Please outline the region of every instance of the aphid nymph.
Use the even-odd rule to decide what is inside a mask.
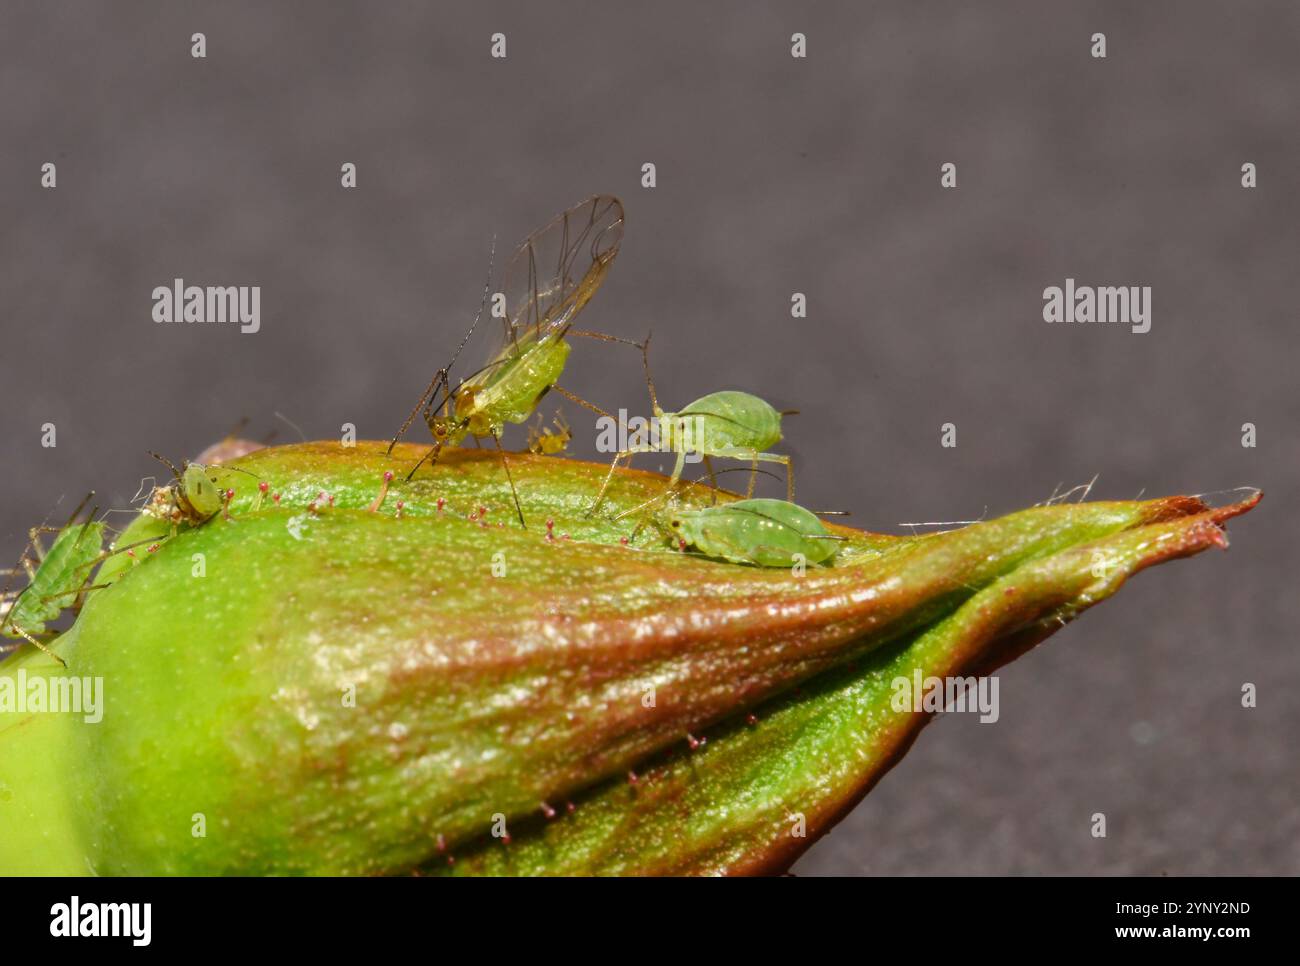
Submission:
[[[768,567],[790,567],[801,560],[808,564],[823,564],[832,558],[845,538],[830,533],[814,513],[789,501],[762,498],[744,500],[698,509],[681,509],[671,513],[668,522],[675,539],[705,555],[739,563]]]

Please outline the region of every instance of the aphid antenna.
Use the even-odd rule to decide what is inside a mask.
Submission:
[[[794,409],[787,410],[783,410],[779,411],[779,415],[783,417],[787,416],[798,415],[800,414],[800,410]]]
[[[78,534],[74,542],[74,547],[79,545],[88,528],[94,521],[95,515],[99,512],[99,507],[97,504],[91,511],[90,515],[82,525]],[[68,526],[71,526],[72,522],[70,519]],[[78,508],[78,514],[81,508]],[[89,495],[93,496],[93,492]],[[84,506],[84,500],[82,505]]]
[[[246,469],[226,464],[219,464],[221,469],[224,471],[232,471],[242,473],[260,481],[261,477],[254,473]]]
[[[69,527],[74,523],[86,505],[95,496],[95,491],[91,490],[87,494],[73,511],[64,527]],[[90,519],[93,519],[94,513],[98,511],[98,507],[91,511]]]
[[[481,298],[480,305],[473,322],[468,330],[462,338],[445,370],[449,373],[451,369],[455,364],[476,328],[486,307],[490,291],[495,259],[496,235],[494,234],[491,242],[488,272]]]
[[[163,464],[171,471],[175,480],[179,483],[182,478],[182,472],[169,459],[153,451],[146,451],[149,455]]]
[[[737,466],[714,471],[713,476],[721,476],[730,473],[740,472],[745,473],[755,472],[779,481],[783,479],[780,475],[762,468],[753,471],[750,466]],[[689,485],[702,485],[709,476],[706,472],[705,475],[698,477],[693,480],[687,481]],[[848,511],[826,511],[830,512],[842,512],[846,515]],[[822,511],[813,511],[819,513]]]
[[[397,443],[403,436],[422,409],[436,412],[446,406],[451,398],[450,377],[451,371],[480,321],[489,297],[495,258],[496,237],[494,234],[491,244],[488,272],[481,298],[480,305],[471,325],[462,338],[448,364],[438,369],[431,381],[389,444],[386,453],[390,454]],[[444,394],[442,400],[437,407],[433,407],[440,387]],[[415,474],[413,469],[408,479]]]
[[[707,416],[708,418],[730,423],[737,426],[743,427],[746,425],[733,417],[718,413],[699,413],[686,409],[673,414],[678,417],[692,417],[702,415]]]
[[[504,364],[504,359],[498,358],[490,361],[479,368],[471,372],[458,381],[458,386],[476,378],[481,375]],[[442,373],[446,370],[438,370]]]

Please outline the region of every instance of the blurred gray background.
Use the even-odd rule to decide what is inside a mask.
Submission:
[[[277,411],[317,439],[352,421],[364,437],[388,436],[477,309],[493,235],[500,255],[559,210],[596,191],[621,194],[628,213],[623,252],[582,324],[637,338],[653,326],[659,395],[669,407],[719,387],[747,388],[803,413],[787,424],[803,504],[851,509],[860,527],[998,515],[1099,475],[1093,497],[1121,498],[1261,485],[1266,502],[1231,528],[1233,549],[1158,568],[1002,673],[1000,722],[942,717],[868,799],[795,867],[798,873],[1300,873],[1297,551],[1297,222],[1300,217],[1300,8],[1290,2],[882,3],[6,3],[0,13],[0,282],[4,406],[0,408],[0,551],[16,559],[28,527],[95,486],[106,505],[124,506],[154,466],[145,449],[191,457],[247,415],[250,435],[296,439]],[[152,323],[151,290],[171,281],[262,286],[262,331]],[[1042,290],[1065,280],[1153,287],[1153,330],[1043,323]],[[635,352],[579,340],[565,381],[605,407],[646,408]],[[581,456],[594,456],[591,421],[569,406]],[[958,164],[958,188],[940,189],[939,165]],[[807,293],[808,318],[791,319],[790,293]],[[341,189],[340,164],[358,165],[359,188]],[[508,58],[489,58],[490,34],[506,33]],[[1108,59],[1088,56],[1093,32],[1107,34]],[[40,188],[43,162],[58,164],[58,188]],[[940,447],[940,425],[957,423],[958,448]],[[808,58],[790,57],[792,32],[808,35]],[[1259,686],[1258,709],[1239,706],[1245,681]],[[1258,165],[1259,188],[1239,186],[1245,161]],[[207,34],[207,59],[190,58],[193,32]],[[1106,840],[1088,834],[1096,811],[1109,816]],[[657,164],[658,187],[640,187],[642,163]],[[1257,424],[1258,448],[1241,447],[1242,423]],[[39,445],[44,422],[58,425],[57,448]]]

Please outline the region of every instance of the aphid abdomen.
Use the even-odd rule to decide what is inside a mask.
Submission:
[[[198,516],[209,516],[221,509],[222,503],[219,487],[208,477],[205,467],[194,462],[186,465],[181,478],[181,484],[184,498]]]
[[[720,525],[702,524],[696,528],[694,544],[697,550],[707,556],[720,558],[739,563],[759,563],[753,559],[743,532],[739,532],[727,522]]]
[[[677,414],[687,433],[694,433],[696,438],[703,434],[703,444],[691,447],[706,452],[715,452],[728,449],[743,449],[766,450],[781,440],[781,415],[768,403],[756,396],[745,392],[728,390],[709,394],[688,405]]]
[[[815,514],[791,502],[771,499],[754,499],[681,513],[673,522],[680,534],[701,553],[735,562],[768,567],[787,567],[799,562],[818,564],[829,560],[837,550],[836,541]]]
[[[38,634],[45,630],[45,624],[58,618],[61,612],[74,603],[75,592],[89,582],[90,570],[102,551],[105,523],[96,521],[67,527],[60,532],[34,574],[29,587],[15,602],[6,619],[6,624],[22,628],[29,633]]]
[[[521,354],[504,364],[494,379],[479,392],[475,400],[476,408],[487,420],[499,426],[507,422],[523,424],[531,418],[538,403],[558,380],[564,370],[571,347],[562,338],[544,340],[529,347]]]

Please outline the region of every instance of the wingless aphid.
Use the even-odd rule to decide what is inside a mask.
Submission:
[[[615,455],[590,513],[599,508],[619,462],[638,453],[671,452],[676,453],[676,461],[667,487],[662,495],[620,514],[620,518],[639,511],[670,494],[681,477],[688,454],[695,453],[703,457],[712,475],[709,457],[740,459],[752,464],[746,496],[752,497],[758,462],[775,462],[786,466],[787,500],[793,501],[794,487],[792,462],[790,456],[765,452],[782,439],[781,419],[793,411],[781,412],[757,396],[736,390],[714,392],[698,399],[677,412],[665,412],[659,406],[648,364],[648,338],[642,346],[646,380],[651,399],[656,434],[649,439],[640,441]]]
[[[158,453],[149,454],[168,467],[173,474],[174,482],[168,486],[155,488],[145,512],[172,525],[173,534],[180,523],[198,525],[212,518],[225,506],[227,495],[219,485],[220,473],[241,472],[248,476],[254,475],[236,467],[222,467],[218,470],[195,462],[188,462],[180,469]]]
[[[0,594],[0,636],[27,641],[63,664],[63,660],[51,652],[39,638],[47,635],[47,625],[57,619],[64,610],[76,606],[89,581],[92,568],[104,556],[101,552],[106,526],[103,522],[94,520],[94,509],[83,524],[74,522],[90,498],[89,494],[63,528],[36,527],[29,531],[29,548],[37,558],[33,562],[24,550],[20,572],[27,574],[29,584],[15,595],[6,587]],[[40,533],[57,533],[49,551],[41,549]]]
[[[528,450],[536,455],[554,455],[564,452],[573,437],[571,428],[561,413],[557,412],[552,421],[555,427],[554,431],[544,425],[543,418],[540,413],[535,424],[529,428],[528,441]]]
[[[669,516],[669,526],[683,548],[690,546],[702,554],[738,563],[769,567],[789,567],[800,562],[817,565],[830,561],[845,538],[829,533],[819,518],[811,511],[789,501],[761,498],[744,500],[698,509],[679,509]]]
[[[581,336],[639,345],[626,339],[572,328],[573,320],[597,291],[617,254],[621,242],[624,219],[622,204],[612,196],[595,196],[565,211],[525,240],[510,261],[505,272],[506,315],[499,344],[482,367],[451,390],[448,367],[440,369],[391,443],[388,452],[421,411],[435,444],[408,474],[408,480],[426,460],[436,462],[443,447],[457,445],[467,436],[492,439],[500,453],[522,525],[526,525],[500,438],[507,423],[524,424],[551,389],[601,416],[609,414],[556,384],[564,369],[570,349],[565,336]]]

